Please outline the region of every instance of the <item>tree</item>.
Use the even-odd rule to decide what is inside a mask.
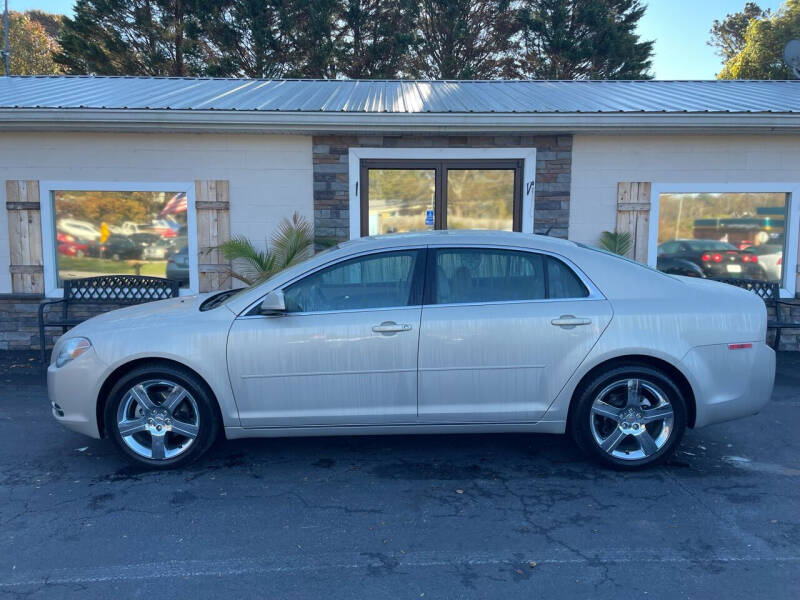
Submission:
[[[509,8],[509,0],[423,0],[419,3],[420,11],[418,27],[419,45],[411,69],[412,75],[425,78],[444,79],[490,79],[502,75],[510,62],[509,52],[512,46],[511,39],[513,31],[513,13]]]
[[[782,53],[784,45],[791,39],[800,38],[800,0],[788,0],[776,13],[751,19],[744,35],[744,44],[739,52],[730,57],[725,63],[723,69],[717,76],[721,79],[789,79],[793,77],[790,67],[783,60]]]
[[[201,41],[194,49],[203,74],[214,76],[264,78],[280,78],[288,71],[291,57],[288,51],[291,33],[287,12],[283,7],[285,3],[280,0],[206,0],[199,5],[204,17],[190,33],[197,36]]]
[[[49,13],[39,10],[30,10],[25,12],[26,16],[32,21],[41,25],[48,36],[56,43],[63,24],[64,16],[59,14]]]
[[[30,18],[29,14],[9,11],[9,20],[10,75],[42,75],[57,74],[61,71],[59,65],[54,62],[52,54],[57,47],[56,41],[50,38],[42,25]],[[2,20],[0,18],[0,40],[3,39],[4,32]]]
[[[652,77],[649,72],[653,50],[653,41],[641,41],[635,30],[647,7],[638,0],[523,0],[517,14],[520,44],[517,71],[523,77],[542,79],[647,79]]]
[[[288,49],[292,60],[286,76],[297,78],[336,78],[335,56],[337,20],[340,0],[291,0],[285,3],[286,18],[290,24],[291,37]]]
[[[185,30],[197,17],[196,2],[189,0],[76,0],[73,19],[65,18],[60,38],[61,51],[54,58],[69,73],[83,74],[92,73],[110,75],[171,75],[180,76],[195,73],[196,67],[187,63],[185,56],[190,55],[193,41],[185,36]]]
[[[740,52],[744,48],[746,31],[752,19],[760,19],[769,16],[770,11],[761,9],[755,2],[747,2],[743,10],[739,12],[726,15],[725,19],[714,21],[710,31],[711,37],[707,44],[718,49],[718,53],[727,61]]]
[[[337,74],[354,79],[377,78],[395,78],[408,72],[410,65],[410,52],[416,41],[415,27],[418,14],[418,2],[411,0],[396,0],[388,2],[381,0],[343,0],[340,5],[336,54]]]

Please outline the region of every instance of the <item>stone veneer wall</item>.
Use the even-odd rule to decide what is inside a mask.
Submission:
[[[537,151],[534,221],[534,232],[563,238],[567,237],[569,217],[572,135],[470,136],[412,135],[325,135],[313,137],[314,214],[315,232],[318,240],[349,240],[349,164],[348,152],[350,147],[377,147],[388,148],[431,147],[476,148],[476,158],[480,158],[480,148],[535,147]]]
[[[41,296],[33,294],[0,294],[0,350],[22,350],[39,349],[38,306],[45,299]],[[69,313],[71,317],[86,319],[121,306],[113,305],[102,305],[80,304],[71,306]],[[45,329],[47,347],[51,347],[63,331],[58,327],[49,327]],[[60,313],[62,305],[54,305],[46,310]]]

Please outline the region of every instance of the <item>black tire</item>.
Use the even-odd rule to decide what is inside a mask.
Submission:
[[[174,366],[154,363],[136,368],[126,374],[113,386],[104,409],[104,421],[106,433],[124,457],[135,464],[150,469],[166,469],[182,467],[196,460],[210,448],[218,436],[220,425],[220,419],[216,402],[211,391],[203,381],[189,370]],[[125,441],[120,433],[118,418],[124,408],[130,404],[128,392],[138,384],[146,384],[151,382],[155,408],[160,410],[159,395],[164,399],[165,391],[172,385],[179,385],[188,393],[185,400],[176,410],[188,411],[191,416],[196,415],[196,427],[196,435],[188,445],[189,438],[175,433],[163,434],[169,447],[171,441],[172,449],[179,452],[176,456],[161,458],[148,458],[138,453]],[[146,431],[137,432],[133,437],[141,441],[145,447],[148,439],[153,441],[152,435]],[[172,414],[168,414],[176,423],[181,422]],[[163,382],[168,385],[159,385],[152,382]],[[182,451],[183,445],[189,446]],[[140,410],[135,401],[136,410]]]
[[[680,389],[667,374],[648,365],[631,362],[617,365],[610,370],[598,373],[582,383],[577,390],[571,406],[568,428],[575,443],[592,459],[606,466],[621,470],[637,470],[653,466],[666,460],[675,452],[685,432],[687,424],[687,405]],[[598,396],[614,386],[625,385],[632,380],[639,381],[643,395],[648,403],[655,397],[650,390],[655,390],[667,400],[672,409],[672,426],[668,428],[666,420],[646,425],[634,424],[645,429],[652,439],[655,431],[659,434],[665,430],[669,433],[662,444],[655,452],[642,458],[622,458],[614,456],[602,448],[593,431],[603,427],[615,434],[624,436],[615,452],[635,456],[637,444],[641,453],[646,452],[637,435],[616,433],[617,426],[623,432],[622,423],[618,425],[607,417],[592,415],[592,406]],[[616,405],[617,395],[606,395],[605,398]],[[625,398],[620,398],[623,411]]]

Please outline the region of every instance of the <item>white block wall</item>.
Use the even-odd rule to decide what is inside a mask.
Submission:
[[[261,244],[271,235],[282,218],[296,211],[313,221],[312,188],[312,137],[301,136],[200,134],[165,134],[0,133],[0,281],[0,293],[10,293],[8,225],[5,207],[5,180],[11,179],[166,182],[223,179],[230,180],[231,224],[232,235],[242,234]]]
[[[576,135],[573,140],[569,238],[586,244],[596,244],[600,233],[605,230],[613,231],[616,223],[617,181],[647,181],[655,183],[787,183],[787,191],[800,184],[800,135],[776,135]]]

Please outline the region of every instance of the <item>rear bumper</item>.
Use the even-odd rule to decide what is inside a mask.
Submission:
[[[696,414],[695,427],[701,427],[755,414],[769,401],[773,389],[775,373],[775,352],[764,342],[753,342],[750,348],[731,350],[727,344],[719,344],[697,347],[691,350],[682,361],[684,373],[692,373],[692,382],[696,403]]]
[[[98,425],[96,407],[101,378],[97,376],[105,371],[106,366],[98,357],[93,347],[91,349],[59,369],[52,363],[47,369],[47,384],[52,413],[55,419],[68,428],[79,433],[95,438],[101,438]]]

